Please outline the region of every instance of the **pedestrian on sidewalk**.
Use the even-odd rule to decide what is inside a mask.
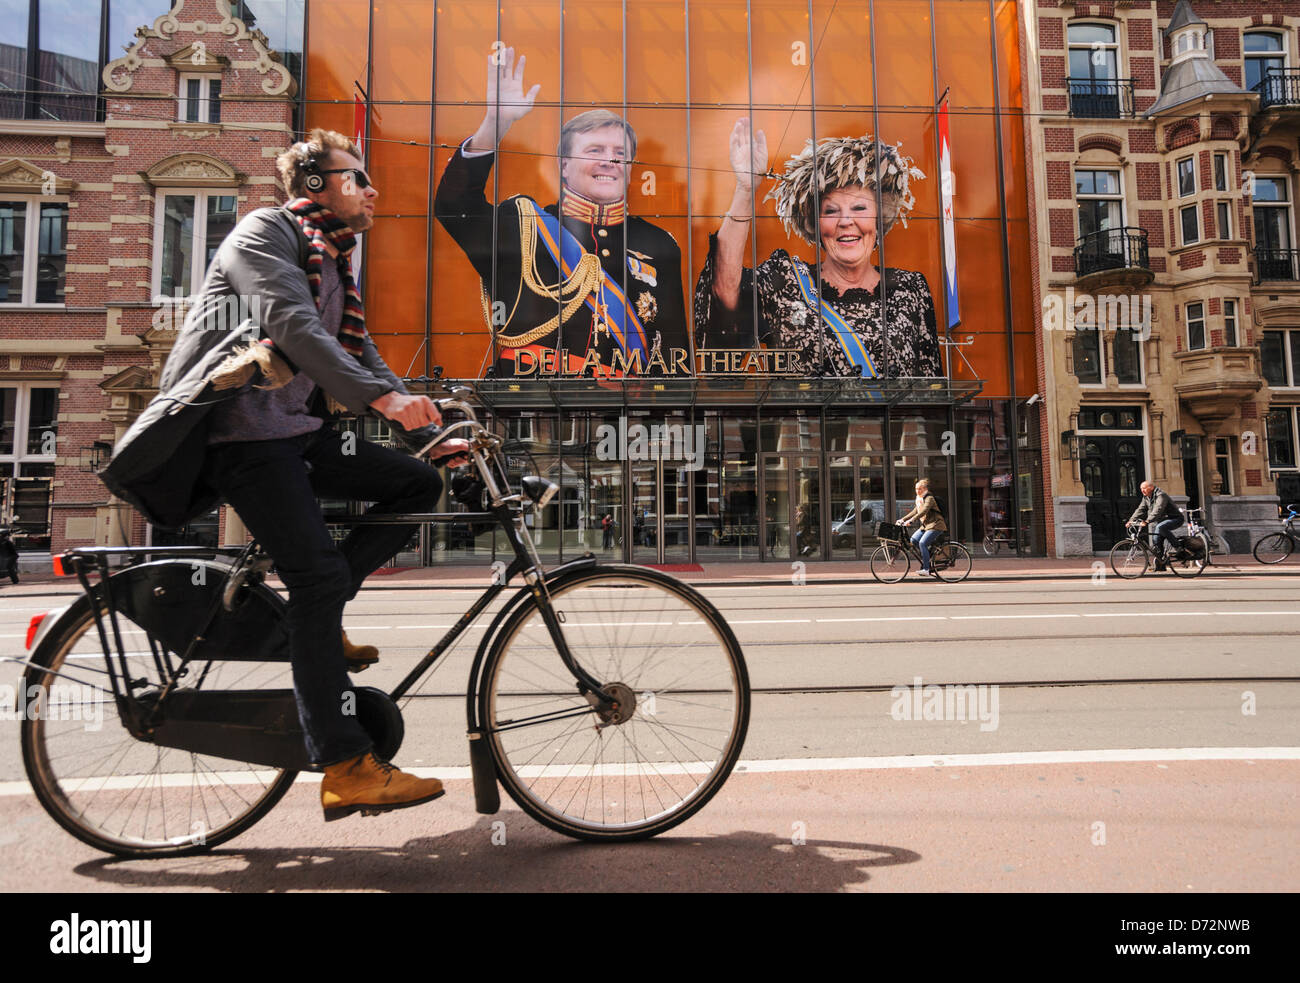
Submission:
[[[0,577],[8,576],[14,585],[19,582],[18,569],[18,551],[12,542],[9,528],[0,526]]]

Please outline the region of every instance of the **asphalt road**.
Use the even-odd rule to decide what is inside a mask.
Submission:
[[[1206,575],[1196,581],[1042,580],[1008,583],[711,587],[704,591],[730,621],[744,649],[756,695],[741,767],[716,800],[686,824],[652,843],[614,848],[639,889],[974,890],[1300,890],[1300,810],[1300,577]],[[255,890],[601,889],[603,848],[580,847],[530,821],[508,803],[497,817],[475,815],[467,781],[463,693],[476,632],[471,631],[406,708],[407,734],[396,763],[447,779],[449,794],[434,804],[381,817],[321,825],[314,784],[304,778],[268,818],[210,858],[107,864],[46,819],[23,784],[15,720],[0,724],[0,890]],[[475,596],[472,590],[366,590],[349,608],[345,624],[353,640],[381,646],[382,662],[357,678],[368,685],[392,687]],[[982,683],[990,697],[984,721],[901,719],[895,686],[911,686]],[[0,602],[0,655],[21,655],[27,619],[52,599],[17,597]],[[0,663],[0,688],[17,680],[17,666]]]

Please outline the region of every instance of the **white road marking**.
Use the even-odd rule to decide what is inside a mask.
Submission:
[[[1013,766],[1028,765],[1232,760],[1239,761],[1273,760],[1300,761],[1300,748],[1280,747],[1208,748],[1108,749],[1039,751],[968,754],[911,755],[843,758],[812,758],[739,761],[734,770],[738,773],[875,770],[944,767]],[[208,778],[209,784],[244,785],[266,785],[274,773],[266,771],[222,772],[218,778]],[[446,780],[469,780],[472,776],[470,767],[435,766],[402,769],[419,777],[436,777]],[[671,763],[657,762],[651,771],[656,774],[701,773],[711,768],[705,762]],[[154,777],[155,787],[190,788],[194,780],[190,773]],[[0,782],[0,796],[29,795],[32,791],[27,781]],[[111,776],[105,788],[137,788],[142,776]],[[606,765],[590,774],[623,775],[623,765]],[[296,781],[310,784],[322,781],[320,773],[300,773]],[[569,773],[570,766],[555,766],[557,777]],[[99,788],[103,778],[85,779]]]
[[[946,616],[882,616],[877,617],[835,618],[822,618],[816,619],[818,623],[854,622],[880,622],[903,621],[921,621],[948,620]]]
[[[950,616],[950,620],[984,620],[1007,619],[1033,619],[1056,618],[1076,618],[1081,616],[1076,613],[1053,613],[1051,614],[1013,614],[991,615],[959,616]]]

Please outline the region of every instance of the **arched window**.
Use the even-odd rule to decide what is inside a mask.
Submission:
[[[1244,33],[1243,46],[1245,58],[1245,89],[1254,91],[1266,80],[1271,72],[1281,72],[1286,66],[1286,51],[1284,37],[1280,32],[1264,31],[1251,31]]]
[[[1101,497],[1103,493],[1103,463],[1098,459],[1092,459],[1085,462],[1082,469],[1082,482],[1084,487],[1085,495],[1089,498]]]
[[[1071,116],[1092,118],[1118,118],[1121,114],[1119,72],[1119,52],[1116,27],[1108,24],[1090,23],[1071,23],[1067,29],[1070,102]]]

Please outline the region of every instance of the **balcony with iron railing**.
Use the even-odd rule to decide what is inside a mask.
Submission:
[[[1265,247],[1255,247],[1254,252],[1256,283],[1270,282],[1300,282],[1300,250]]]
[[[1139,288],[1151,282],[1155,277],[1150,268],[1147,231],[1137,226],[1102,230],[1080,237],[1074,250],[1075,273],[1081,288],[1091,288],[1112,284],[1121,284],[1134,288]]]
[[[1273,69],[1251,89],[1260,95],[1260,110],[1281,109],[1289,109],[1300,110],[1300,70],[1289,70]]]
[[[1134,116],[1134,83],[1132,79],[1121,79],[1065,78],[1064,83],[1069,93],[1070,116],[1077,118],[1125,118]]]

